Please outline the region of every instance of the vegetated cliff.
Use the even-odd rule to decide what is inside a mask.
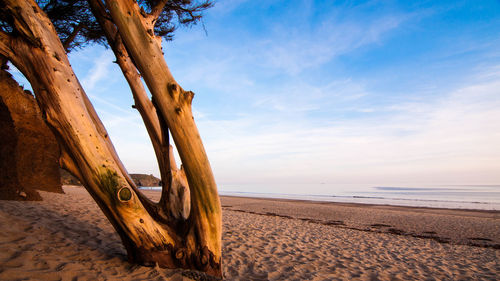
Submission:
[[[152,186],[160,186],[160,179],[157,178],[152,175],[142,174],[130,174],[131,177],[134,181],[137,186],[151,187]],[[75,177],[72,175],[67,171],[63,169],[60,169],[61,177],[61,183],[64,185],[81,185],[80,181]]]
[[[154,186],[160,186],[160,179],[157,178],[152,175],[140,174],[130,174],[130,175],[134,181],[137,186],[151,187]]]
[[[61,187],[58,161],[60,154],[59,146],[51,130],[42,119],[42,114],[33,96],[27,91],[23,90],[7,71],[0,69],[0,176],[0,199],[11,200],[42,200],[37,190],[64,193]]]

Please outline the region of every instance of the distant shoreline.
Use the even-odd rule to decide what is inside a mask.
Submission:
[[[321,201],[302,199],[289,199],[285,198],[265,197],[242,196],[232,195],[220,195],[220,197],[237,198],[243,199],[247,198],[259,200],[275,201],[292,202],[298,202],[318,204],[329,204],[339,206],[352,207],[375,208],[380,208],[395,209],[395,210],[399,209],[419,211],[420,210],[432,210],[453,211],[475,212],[493,214],[500,214],[500,210],[476,209],[449,208],[439,208],[435,207],[415,206],[395,205],[387,204],[379,204],[365,203],[345,202]]]
[[[372,206],[391,206],[408,207],[421,208],[461,210],[470,210],[487,211],[500,212],[500,203],[482,202],[473,200],[471,201],[463,201],[447,200],[438,198],[434,199],[414,198],[398,198],[382,197],[385,195],[375,196],[351,195],[317,195],[273,193],[243,192],[235,192],[219,191],[220,196],[225,196],[249,198],[264,198],[280,200],[292,200],[343,204],[358,204]],[[159,187],[139,187],[144,191],[160,191]]]

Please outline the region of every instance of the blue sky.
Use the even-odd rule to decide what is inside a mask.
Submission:
[[[415,184],[500,184],[500,1],[272,1],[220,1],[205,13],[203,21],[206,31],[200,26],[178,29],[173,42],[164,42],[165,57],[174,76],[184,89],[194,91],[193,111],[219,184],[265,183],[274,184],[300,183]],[[92,47],[69,55],[72,65],[106,126],[114,144],[129,171],[159,175],[153,151],[139,115],[132,108],[132,97],[110,51],[100,47]]]

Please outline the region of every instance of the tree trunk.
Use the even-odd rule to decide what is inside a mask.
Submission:
[[[106,0],[107,7],[128,52],[145,81],[152,95],[154,103],[157,107],[161,119],[164,119],[172,135],[182,162],[189,186],[191,198],[191,208],[190,219],[194,224],[190,231],[194,231],[194,236],[188,235],[188,240],[192,239],[205,252],[209,253],[217,267],[212,269],[220,276],[221,268],[221,209],[216,185],[209,162],[191,112],[191,102],[194,94],[188,91],[184,91],[175,81],[163,57],[161,46],[161,38],[154,35],[153,29],[156,16],[144,14],[134,0],[114,1]]]
[[[132,93],[135,102],[134,106],[140,113],[149,135],[155,152],[161,176],[162,193],[160,201],[160,205],[166,209],[170,208],[168,198],[174,195],[179,193],[171,187],[182,186],[183,185],[172,182],[177,179],[171,175],[175,173],[175,160],[173,160],[173,155],[170,151],[168,129],[163,119],[160,120],[155,107],[150,99],[149,99],[138,72],[129,55],[113,22],[109,20],[109,17],[103,4],[100,0],[89,0],[90,7],[101,27],[102,27],[107,40],[116,57],[116,61],[128,83]],[[184,201],[189,197],[189,190],[187,187],[187,182],[184,178],[186,192],[183,193]]]
[[[221,208],[214,179],[196,127],[192,118],[190,105],[193,94],[182,90],[174,81],[162,57],[156,52],[146,52],[139,55],[151,57],[138,59],[127,40],[123,40],[132,57],[144,76],[160,112],[158,122],[164,121],[171,131],[185,169],[178,170],[166,160],[165,152],[161,153],[162,163],[170,169],[177,186],[166,196],[162,196],[162,204],[154,204],[142,195],[136,188],[119,159],[103,126],[73,71],[60,41],[50,21],[33,0],[0,0],[2,15],[9,14],[9,20],[16,31],[11,34],[0,32],[0,54],[10,60],[25,76],[30,82],[47,123],[55,133],[62,147],[61,164],[78,177],[106,215],[119,234],[126,248],[130,261],[148,265],[157,264],[163,267],[196,269],[221,278]],[[117,10],[122,7],[122,1],[113,1],[110,5],[114,21]],[[187,208],[184,193],[190,189],[191,209]],[[126,37],[121,31],[129,28],[117,23],[122,39]],[[143,36],[143,30],[137,30],[129,37]],[[145,112],[155,112],[155,107],[144,106]],[[148,64],[155,64],[151,71],[144,71]],[[133,9],[138,8],[134,3],[123,1]],[[163,137],[161,151],[167,151]],[[155,61],[161,61],[159,69]],[[160,128],[160,133],[167,131]],[[187,183],[182,180],[187,176]],[[144,47],[138,43],[137,48]],[[158,79],[157,75],[164,76]]]

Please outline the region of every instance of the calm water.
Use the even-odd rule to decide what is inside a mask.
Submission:
[[[365,185],[345,184],[341,185],[333,184],[241,184],[229,185],[219,184],[220,195],[226,195],[250,197],[296,199],[335,202],[343,202],[408,206],[426,207],[449,208],[495,210],[500,210],[500,185],[424,185],[420,186],[400,185]]]

